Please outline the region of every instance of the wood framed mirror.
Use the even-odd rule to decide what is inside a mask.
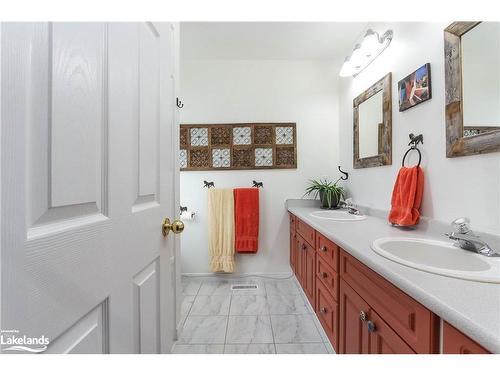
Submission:
[[[453,22],[444,31],[446,136],[446,154],[448,158],[500,151],[500,22]]]
[[[355,169],[374,167],[392,164],[392,74],[389,73],[378,81],[353,100],[353,165]]]

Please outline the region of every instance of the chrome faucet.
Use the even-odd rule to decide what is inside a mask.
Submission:
[[[492,249],[490,248],[488,244],[475,235],[469,226],[470,222],[470,219],[465,217],[454,220],[451,224],[453,227],[453,232],[444,234],[450,239],[456,241],[454,245],[462,249],[474,252],[486,256],[493,256],[497,253]]]
[[[347,198],[344,202],[343,207],[344,208],[348,211],[349,214],[358,215],[360,215],[361,214],[359,210],[357,208],[355,204],[354,205],[351,198]]]

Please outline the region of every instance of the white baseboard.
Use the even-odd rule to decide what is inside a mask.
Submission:
[[[266,278],[264,277],[279,278],[288,278],[293,276],[293,272],[275,272],[271,273],[261,272],[250,272],[246,273],[239,273],[235,274],[235,273],[230,274],[226,273],[181,273],[182,276],[193,277],[209,277],[226,278],[230,279],[234,278],[251,277],[261,277]]]

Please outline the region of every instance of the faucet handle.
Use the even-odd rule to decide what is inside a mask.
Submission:
[[[456,219],[451,223],[453,227],[455,232],[457,232],[461,234],[466,234],[470,232],[470,226],[469,228],[470,220],[470,219],[466,217],[462,217]]]

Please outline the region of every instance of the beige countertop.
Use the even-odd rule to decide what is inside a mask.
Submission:
[[[365,220],[349,222],[344,222],[321,219],[310,216],[311,212],[318,210],[318,202],[311,200],[287,200],[286,205],[287,210],[340,246],[346,251],[391,282],[406,293],[493,353],[500,353],[500,284],[478,282],[437,275],[405,266],[382,257],[371,249],[371,244],[375,239],[383,237],[403,237],[426,238],[443,240],[442,233],[451,228],[442,223],[424,219],[416,228],[410,230],[391,226],[387,221],[383,212],[360,208],[361,212],[370,215]],[[494,236],[489,236],[490,245],[497,250],[500,239]]]

